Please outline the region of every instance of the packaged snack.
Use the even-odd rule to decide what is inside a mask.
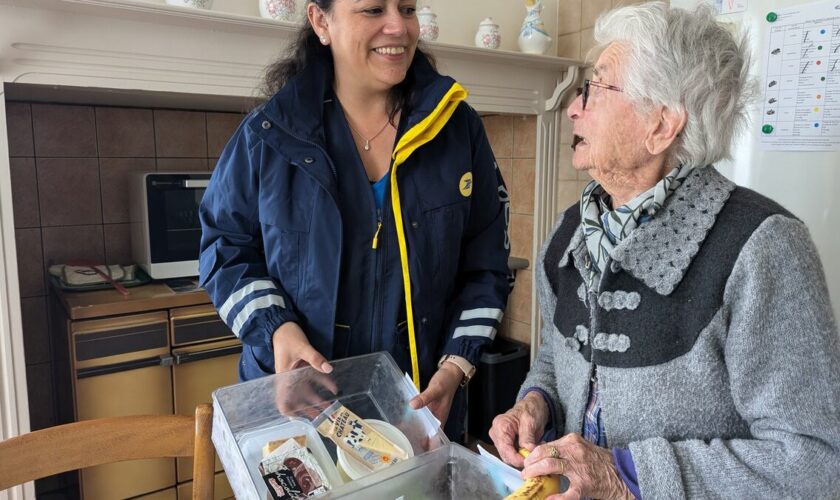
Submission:
[[[295,500],[309,498],[321,495],[330,490],[330,485],[317,462],[308,450],[300,445],[297,438],[290,438],[284,442],[260,462],[259,469],[267,487],[271,498],[275,500]]]
[[[301,447],[306,448],[306,436],[304,435],[293,436],[293,437],[270,441],[265,444],[262,449],[262,457],[265,458],[282,445],[290,439],[294,439]]]
[[[335,444],[370,470],[375,471],[409,458],[408,453],[388,439],[358,416],[337,401],[329,407],[312,422],[322,435],[332,440]]]

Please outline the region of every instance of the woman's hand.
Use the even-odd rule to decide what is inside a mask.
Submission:
[[[533,451],[524,461],[525,467],[522,473],[523,478],[530,478],[538,476],[562,474],[568,478],[570,485],[565,493],[548,497],[552,499],[578,499],[584,497],[589,498],[633,500],[634,497],[619,476],[614,464],[611,451],[597,446],[585,440],[577,433],[569,434],[558,440],[538,446]]]
[[[281,373],[308,365],[323,373],[332,373],[332,367],[322,355],[312,347],[300,326],[293,322],[286,322],[276,329],[272,337],[275,368],[275,373]]]
[[[524,448],[531,452],[544,434],[545,427],[549,418],[549,409],[544,398],[538,392],[530,392],[512,408],[505,413],[495,417],[489,435],[503,460],[515,467],[523,467],[524,458],[518,453],[518,448]]]
[[[421,393],[413,398],[409,403],[412,408],[416,410],[426,406],[441,423],[441,427],[445,426],[455,393],[464,377],[463,371],[453,363],[445,362],[441,366],[432,377],[426,389]]]

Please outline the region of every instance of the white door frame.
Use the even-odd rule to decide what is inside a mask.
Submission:
[[[12,196],[4,84],[0,80],[0,439],[6,439],[28,432],[30,428],[21,313],[14,222],[12,208]],[[33,483],[23,485],[0,492],[0,500],[10,499],[35,499]]]

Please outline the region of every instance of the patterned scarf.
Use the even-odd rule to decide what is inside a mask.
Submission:
[[[655,185],[626,204],[611,211],[610,195],[594,180],[589,183],[583,191],[580,202],[582,229],[592,263],[589,267],[589,290],[598,282],[599,276],[605,271],[611,252],[615,246],[641,224],[651,219],[664,204],[667,199],[681,184],[692,168],[679,165]]]

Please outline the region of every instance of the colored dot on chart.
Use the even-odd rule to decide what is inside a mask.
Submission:
[[[825,78],[824,76],[820,78],[821,81],[825,81],[826,80],[826,76]]]
[[[823,48],[822,44],[821,46],[820,44],[818,47],[818,50],[822,50]]]
[[[826,30],[825,29],[821,29],[820,32],[820,34],[824,34],[822,35],[826,34]]]
[[[815,112],[819,112],[820,110],[820,108],[818,107],[816,107],[812,110]]]
[[[819,128],[820,126],[820,124],[818,123],[814,123],[814,128]]]
[[[817,62],[816,60],[816,65],[821,65],[821,61],[819,59]]]

